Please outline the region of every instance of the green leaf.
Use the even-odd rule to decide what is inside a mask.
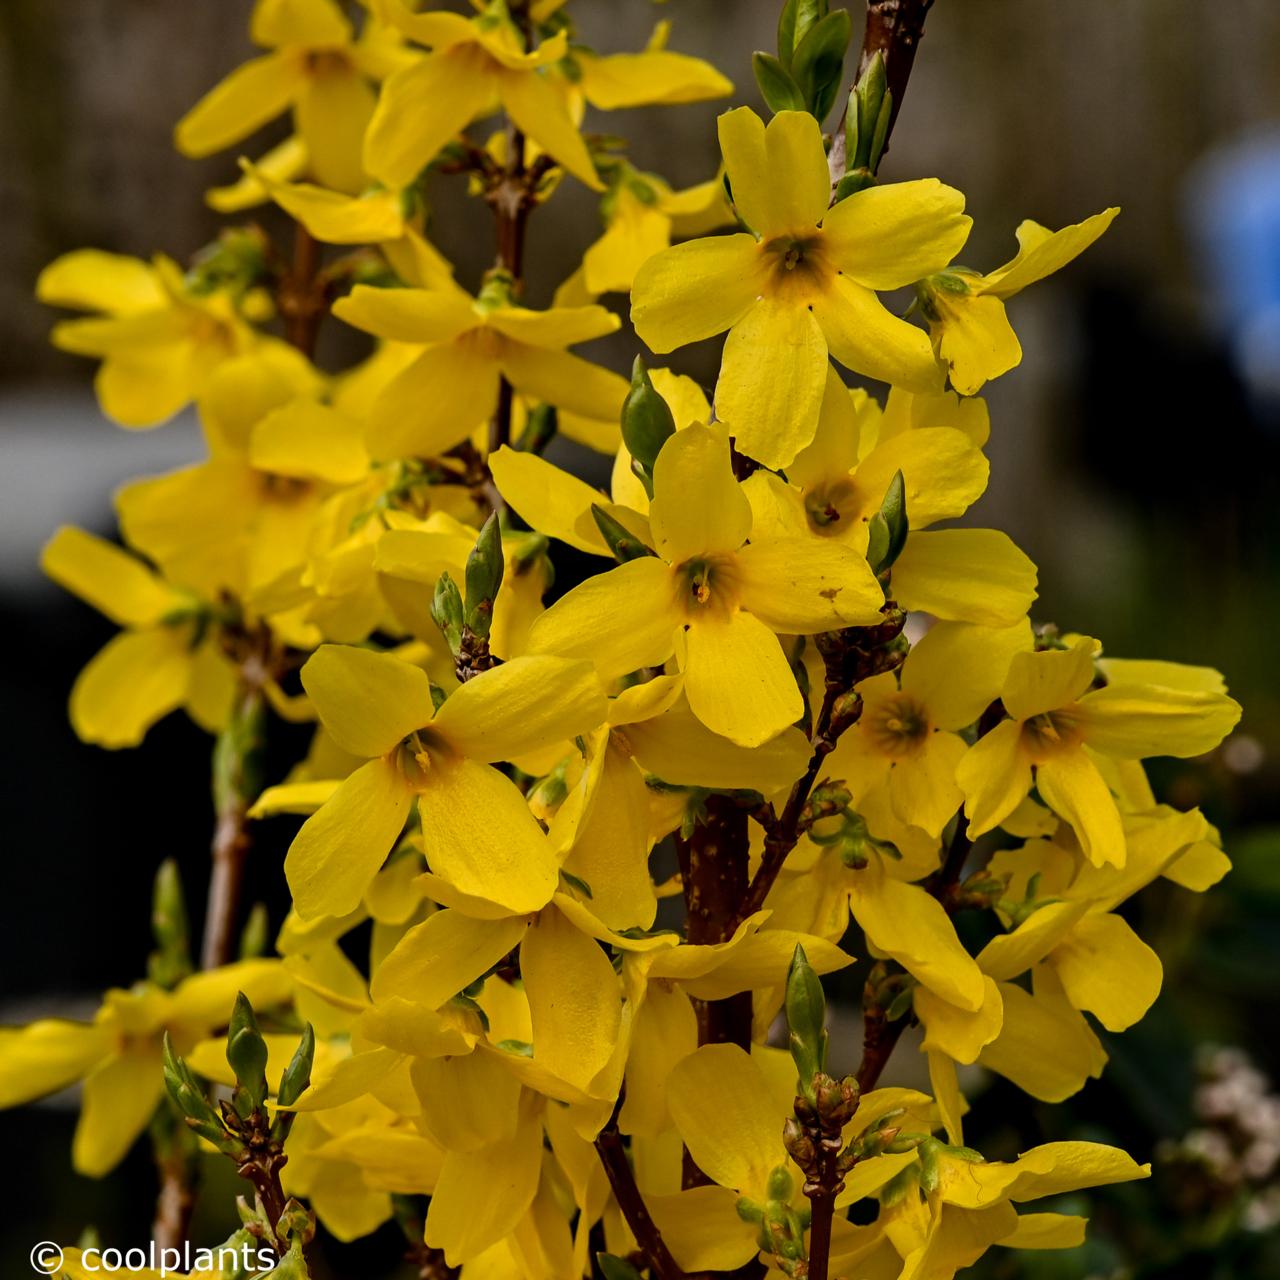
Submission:
[[[844,60],[851,38],[851,24],[847,10],[840,9],[826,15],[810,27],[803,39],[798,42],[790,69],[791,75],[799,87],[809,110],[821,124],[829,113],[841,84]]]
[[[805,107],[804,97],[793,79],[778,59],[764,52],[755,52],[752,57],[752,64],[758,86],[766,103],[773,112],[788,110],[804,111]]]
[[[890,482],[880,509],[869,522],[868,562],[877,574],[883,573],[893,565],[905,545],[909,529],[903,474],[899,469]]]
[[[828,0],[787,0],[780,14],[777,39],[779,58],[786,69],[790,69],[795,50],[812,26],[828,14]]]
[[[629,1262],[622,1258],[606,1253],[597,1253],[596,1260],[601,1274],[605,1280],[642,1280],[641,1275]]]

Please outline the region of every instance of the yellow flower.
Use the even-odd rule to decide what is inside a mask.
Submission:
[[[690,708],[708,728],[744,746],[758,746],[801,717],[804,703],[777,634],[798,635],[876,621],[884,599],[865,559],[837,543],[768,538],[752,541],[752,509],[732,473],[727,438],[712,427],[691,426],[670,436],[656,460],[650,522],[658,554],[633,560],[574,588],[534,623],[529,639],[532,651],[591,658],[606,681],[646,666],[661,665],[678,651]]]
[[[244,600],[305,560],[326,495],[365,478],[370,466],[362,438],[363,426],[317,400],[319,377],[296,353],[282,361],[270,350],[228,361],[214,374],[201,401],[201,414],[212,457],[202,463],[126,485],[115,496],[122,530],[129,543],[159,565],[167,577],[211,600],[226,592]]]
[[[878,511],[895,473],[902,470],[910,535],[893,566],[889,595],[902,607],[944,619],[1000,628],[1010,626],[1026,613],[1036,595],[1037,569],[1003,531],[984,529],[927,529],[933,522],[962,514],[985,488],[988,466],[980,447],[985,440],[985,416],[963,412],[954,395],[917,395],[895,390],[885,411],[863,391],[848,392],[833,369],[829,369],[816,434],[786,470],[786,478],[760,470],[742,485],[753,507],[754,529],[771,535],[839,541],[864,554],[868,543],[868,520]]]
[[[601,306],[554,308],[540,312],[514,306],[493,281],[476,301],[456,286],[421,289],[379,289],[361,285],[334,306],[335,314],[354,326],[379,336],[422,347],[422,353],[384,388],[371,408],[367,443],[376,457],[436,456],[459,443],[492,415],[498,400],[500,378],[505,378],[521,393],[593,419],[617,419],[628,385],[620,376],[568,353],[567,347],[617,330],[620,321]]]
[[[1027,219],[1016,230],[1019,252],[1009,263],[986,275],[955,265],[917,282],[916,289],[937,357],[948,366],[952,386],[964,395],[974,395],[987,380],[1000,376],[1021,362],[1021,347],[1006,315],[1004,301],[1031,284],[1061,269],[1085,250],[1104,233],[1120,210],[1114,207],[1055,232]]]
[[[1223,693],[1137,683],[1111,683],[1094,691],[1096,641],[1082,636],[1068,649],[1014,655],[1001,698],[1010,716],[969,749],[957,772],[972,836],[998,827],[1035,785],[1044,801],[1075,829],[1087,858],[1096,864],[1124,865],[1126,846],[1118,807],[1095,760],[1097,755],[1130,761],[1158,755],[1190,757],[1212,750],[1232,729],[1240,717],[1240,705]]]
[[[152,724],[181,706],[207,731],[217,732],[231,709],[235,673],[206,625],[208,606],[167,583],[134,557],[108,542],[75,527],[63,527],[54,534],[42,553],[41,564],[46,574],[124,628],[80,671],[70,696],[70,720],[81,739],[112,749],[139,744]]]
[[[304,918],[344,914],[354,908],[400,834],[416,799],[421,819],[425,854],[434,872],[463,893],[486,897],[514,911],[536,910],[549,900],[557,885],[558,869],[553,851],[513,782],[490,766],[587,731],[603,719],[606,702],[588,663],[544,657],[519,658],[483,673],[456,689],[436,708],[426,672],[392,656],[362,649],[325,645],[303,667],[303,684],[327,730],[343,750],[366,760],[302,827],[284,863],[298,913]]]
[[[151,263],[94,250],[80,250],[59,258],[41,272],[36,289],[38,300],[56,306],[104,312],[103,316],[61,322],[52,330],[51,341],[62,350],[103,360],[94,384],[103,413],[122,426],[136,428],[156,426],[170,419],[203,391],[212,372],[224,361],[261,341],[239,317],[227,295],[196,296],[189,291],[177,265],[160,255]]]
[[[656,175],[638,172],[625,165],[601,205],[606,231],[584,253],[582,267],[560,286],[556,296],[557,305],[585,302],[605,292],[629,292],[639,270],[648,259],[671,246],[672,239],[704,234],[732,221],[722,182],[717,179],[674,192]]]
[[[849,783],[855,787],[855,807],[872,789],[887,788],[890,807],[900,822],[919,827],[936,839],[965,799],[955,780],[956,767],[968,748],[958,731],[974,723],[1001,691],[1013,654],[1032,649],[1031,629],[1025,619],[1011,628],[993,629],[957,623],[938,623],[912,648],[898,676],[890,672],[865,680],[856,687],[864,702],[860,717],[841,743],[840,768],[850,770]]]
[[[175,146],[186,156],[199,157],[211,154],[242,140],[290,108],[307,170],[324,186],[355,193],[367,184],[361,160],[362,139],[375,111],[375,96],[371,83],[390,73],[406,57],[397,40],[391,40],[375,21],[369,21],[359,39],[336,0],[257,0],[250,32],[255,43],[272,51],[244,63],[202,98],[175,127]],[[272,169],[287,159],[286,170],[296,168],[295,156],[272,156]]]
[[[394,188],[404,187],[471,121],[492,113],[498,102],[519,129],[589,188],[601,189],[591,156],[570,115],[562,93],[541,71],[566,56],[568,38],[563,31],[527,52],[521,34],[510,19],[491,10],[470,20],[446,11],[415,13],[401,0],[377,0],[381,15],[407,36],[433,51],[386,80],[365,139],[365,166],[372,175]]]
[[[640,338],[660,353],[728,330],[716,396],[717,409],[743,452],[772,468],[785,467],[813,437],[825,385],[828,353],[853,370],[913,390],[939,390],[942,380],[925,332],[891,315],[875,294],[912,282],[948,261],[966,240],[971,220],[963,215],[963,196],[933,179],[875,187],[854,194],[828,210],[830,181],[818,123],[808,113],[780,111],[766,127],[752,111],[743,107],[720,117],[720,139],[735,206],[752,233],[691,241],[658,254],[637,273],[631,314]]]
[[[81,1112],[73,1144],[73,1163],[78,1173],[100,1178],[114,1168],[145,1129],[164,1094],[161,1066],[163,1037],[168,1032],[179,1054],[227,1023],[237,992],[243,992],[260,1009],[288,1001],[294,984],[278,960],[248,960],[187,977],[170,992],[149,983],[108,991],[92,1023],[82,1024],[50,1019],[0,1031],[0,1107],[14,1107],[84,1080]]]

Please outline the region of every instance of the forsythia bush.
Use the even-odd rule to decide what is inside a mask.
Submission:
[[[1147,1173],[1124,1152],[1087,1142],[1050,1142],[1003,1163],[966,1147],[958,1068],[977,1063],[1047,1103],[1074,1095],[1107,1061],[1092,1021],[1118,1033],[1143,1017],[1161,985],[1160,962],[1118,910],[1159,876],[1199,893],[1228,868],[1206,819],[1159,803],[1141,761],[1211,751],[1240,715],[1214,670],[1105,655],[1097,639],[1030,624],[1036,568],[1001,531],[951,526],[986,489],[988,416],[978,391],[1021,359],[1005,301],[1087,249],[1117,211],[1056,231],[1024,221],[1013,260],[985,275],[959,263],[970,228],[962,194],[937,180],[877,181],[927,3],[874,4],[847,108],[824,138],[841,86],[851,19],[822,0],[786,0],[775,54],[754,59],[771,120],[741,106],[718,118],[723,172],[685,191],[632,166],[623,140],[579,131],[584,111],[723,98],[733,87],[710,65],[667,49],[665,22],[641,53],[599,53],[580,44],[562,0],[491,0],[470,17],[393,0],[258,0],[251,35],[263,51],[209,91],[176,126],[183,155],[221,153],[281,115],[293,132],[208,200],[230,214],[274,201],[297,225],[291,256],[251,223],[228,230],[188,268],[83,249],[48,266],[38,296],[91,314],[56,325],[56,346],[97,360],[102,411],[125,428],[155,428],[194,402],[209,450],[201,464],[127,484],[115,497],[124,547],[66,527],[45,548],[45,571],[122,628],[75,682],[70,721],[84,741],[123,749],[176,709],[213,734],[217,823],[202,963],[194,968],[174,868],[158,876],[152,967],[132,989],[108,991],[91,1025],[49,1020],[2,1032],[0,1098],[10,1106],[83,1081],[74,1167],[104,1177],[148,1129],[163,1179],[155,1242],[181,1258],[201,1160],[230,1157],[253,1190],[236,1237],[257,1261],[183,1263],[226,1275],[306,1275],[315,1222],[345,1241],[399,1219],[422,1277],[678,1277],[689,1273],[940,1280],[994,1247],[1062,1248],[1082,1241],[1084,1219],[1035,1209],[1038,1199]],[[603,230],[547,308],[526,306],[522,280],[526,226],[566,183],[598,192]],[[426,235],[429,188],[450,175],[491,208],[498,262],[469,289]],[[283,867],[294,905],[270,948],[255,916],[242,945],[238,890],[256,819],[304,815]],[[638,340],[659,355],[726,334],[714,389],[637,360],[630,383],[569,349],[619,329],[627,295]],[[861,1066],[843,1079],[829,1076],[821,976],[848,966],[851,928],[867,953]],[[284,779],[261,778],[262,743],[275,719],[315,723],[309,752]],[[338,373],[314,364],[316,334],[328,313],[372,338],[367,359]],[[557,434],[613,460],[607,494],[542,457]],[[901,1031],[919,1024],[930,1093],[880,1079]],[[593,559],[595,572],[547,605],[559,543]],[[95,1275],[88,1253],[68,1247],[62,1275]]]

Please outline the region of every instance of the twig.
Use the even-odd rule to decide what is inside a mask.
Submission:
[[[868,0],[866,23],[855,82],[863,76],[877,52],[884,57],[888,89],[892,95],[888,128],[881,156],[888,152],[889,140],[903,100],[919,43],[923,35],[925,21],[934,0]],[[848,105],[847,100],[833,137],[828,159],[833,189],[845,171],[847,159],[845,121]]]
[[[616,1113],[596,1137],[594,1144],[622,1213],[645,1256],[657,1280],[685,1280],[686,1274],[670,1252],[640,1193],[617,1126]]]

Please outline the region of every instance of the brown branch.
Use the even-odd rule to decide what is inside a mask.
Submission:
[[[787,857],[799,841],[804,810],[826,757],[833,751],[841,735],[859,719],[862,703],[852,692],[856,683],[900,665],[903,655],[891,646],[901,633],[907,615],[890,601],[882,610],[886,620],[881,624],[826,633],[815,638],[824,659],[826,678],[823,701],[814,727],[812,754],[805,773],[793,786],[781,816],[775,818],[768,809],[759,816],[767,832],[762,860],[739,905],[735,925],[762,908]]]
[[[171,1150],[157,1157],[157,1166],[160,1177],[160,1188],[157,1196],[151,1236],[159,1250],[180,1249],[187,1238],[196,1199],[196,1181],[193,1162],[187,1153],[176,1150]]]
[[[240,659],[238,687],[228,723],[219,734],[214,751],[215,828],[211,848],[211,868],[201,955],[201,968],[213,970],[229,963],[236,951],[236,938],[245,865],[251,844],[247,814],[261,786],[260,770],[266,711],[263,687],[268,676],[264,653],[269,642],[264,631],[256,640],[255,646]]]
[[[878,52],[884,57],[888,89],[892,95],[889,124],[882,155],[888,151],[890,137],[904,98],[919,42],[923,36],[925,21],[934,0],[868,0],[866,24],[855,81],[859,81]],[[834,135],[828,159],[833,189],[844,173],[847,160],[845,122],[848,105],[847,99]]]
[[[640,1193],[617,1126],[616,1113],[596,1137],[594,1145],[605,1170],[616,1200],[633,1235],[644,1254],[657,1280],[685,1280],[686,1274],[670,1252]]]
[[[295,222],[293,265],[280,281],[277,291],[277,304],[284,323],[286,340],[310,360],[314,358],[320,325],[329,306],[328,285],[321,271],[321,253],[319,243],[299,221]]]

